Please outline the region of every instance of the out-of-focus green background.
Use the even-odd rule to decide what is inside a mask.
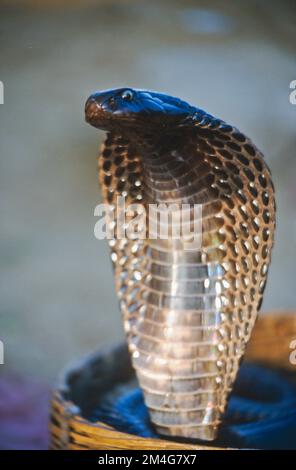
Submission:
[[[250,136],[264,153],[274,176],[278,208],[276,242],[263,310],[296,308],[296,262],[296,154],[296,107],[289,103],[289,84],[296,76],[296,5],[294,1],[195,1],[191,0],[125,1],[1,1],[0,8],[0,80],[4,83],[5,103],[0,106],[1,185],[1,234],[0,335],[5,347],[5,365],[0,367],[0,373],[14,371],[52,380],[67,362],[95,348],[116,342],[123,336],[120,314],[114,292],[107,244],[94,239],[94,208],[99,201],[96,168],[97,149],[103,135],[84,123],[83,107],[86,98],[93,90],[125,85],[162,91],[181,97],[234,124]]]

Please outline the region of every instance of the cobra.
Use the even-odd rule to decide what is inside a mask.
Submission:
[[[207,440],[215,439],[243,356],[262,301],[272,249],[275,224],[275,210],[274,191],[270,173],[262,154],[248,138],[234,127],[200,109],[181,100],[162,93],[126,88],[121,88],[93,93],[86,102],[86,121],[95,127],[107,131],[107,136],[99,158],[99,178],[104,201],[113,206],[118,195],[126,197],[127,205],[141,201],[145,206],[152,203],[198,204],[202,206],[201,245],[199,249],[186,250],[181,241],[157,239],[110,240],[111,258],[114,265],[115,282],[132,360],[154,426],[159,434]]]

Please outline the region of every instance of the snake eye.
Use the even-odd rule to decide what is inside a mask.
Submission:
[[[121,95],[122,99],[126,101],[131,101],[133,99],[134,95],[132,91],[130,90],[125,90]]]

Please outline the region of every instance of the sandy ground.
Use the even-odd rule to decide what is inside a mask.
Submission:
[[[0,2],[0,76],[5,88],[5,103],[0,105],[1,185],[1,285],[0,337],[5,344],[5,364],[0,371],[24,371],[28,374],[52,380],[68,361],[90,350],[118,341],[123,335],[106,244],[95,239],[93,233],[94,222],[93,209],[99,201],[96,170],[96,153],[102,135],[84,123],[83,108],[86,97],[96,89],[126,85],[163,91],[183,98],[234,124],[250,136],[263,151],[274,175],[278,208],[276,244],[263,309],[295,309],[296,187],[295,129],[296,107],[289,103],[289,83],[296,78],[295,55],[296,33],[295,27],[296,9],[292,2],[225,2],[213,1],[209,11],[207,2],[193,1],[157,1],[143,2],[139,1],[77,2],[72,8],[47,2],[40,8],[37,1],[28,2],[32,7],[22,7],[20,2]]]

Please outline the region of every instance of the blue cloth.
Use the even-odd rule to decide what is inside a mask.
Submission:
[[[240,370],[218,438],[212,445],[264,449],[296,449],[296,383],[287,374],[256,365],[248,364],[243,364]],[[144,403],[143,396],[139,388],[121,387],[117,391],[113,390],[111,394],[104,397],[91,417],[91,420],[101,420],[120,431],[134,434],[144,437],[159,437],[155,431],[149,419],[148,411]]]

